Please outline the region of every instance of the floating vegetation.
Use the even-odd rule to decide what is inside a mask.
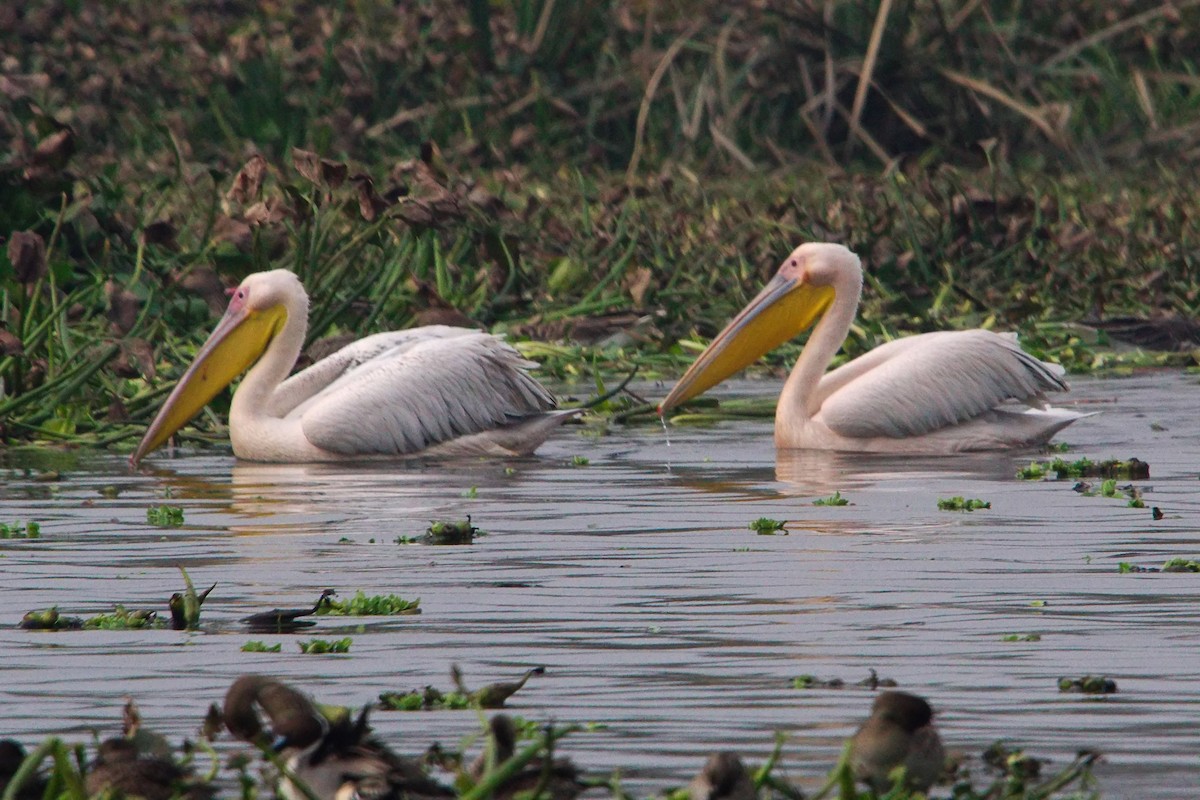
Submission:
[[[841,689],[848,685],[844,679],[837,677],[825,679],[809,674],[803,674],[790,679],[790,685],[796,689],[813,689],[824,688]],[[897,682],[890,678],[880,678],[875,669],[870,669],[867,677],[854,683],[853,685],[874,690],[880,688],[892,688],[898,686]]]
[[[171,528],[183,526],[184,520],[184,513],[181,507],[165,505],[148,508],[146,514],[148,523],[156,527]]]
[[[1086,675],[1079,678],[1060,677],[1058,681],[1059,692],[1077,692],[1090,695],[1111,694],[1117,692],[1117,685],[1115,681],[1105,676]]]
[[[302,640],[297,643],[302,654],[341,654],[348,653],[352,644],[352,638],[346,637],[338,640],[326,640],[322,639]]]
[[[251,640],[242,645],[240,650],[244,652],[277,653],[282,652],[282,643],[276,643],[269,645],[260,640]]]
[[[588,457],[580,455],[576,455],[572,457],[570,464],[576,467],[590,466],[590,460]]]
[[[31,521],[22,526],[20,523],[0,523],[0,539],[36,539],[40,537],[40,523]]]
[[[1059,480],[1074,478],[1094,477],[1133,480],[1149,478],[1149,464],[1137,458],[1125,460],[1111,459],[1097,463],[1085,457],[1070,462],[1058,457],[1048,462],[1031,461],[1028,466],[1018,469],[1016,477],[1027,480],[1038,480],[1050,477]]]
[[[479,528],[472,526],[470,514],[463,521],[432,521],[423,538],[424,543],[434,545],[454,545],[471,544],[476,535],[483,535]]]
[[[162,627],[162,622],[158,619],[155,611],[142,609],[136,610],[127,609],[121,605],[117,605],[113,612],[94,615],[84,621],[84,627],[91,629],[118,630],[141,629],[155,627]]]
[[[1111,498],[1128,498],[1126,506],[1137,508],[1145,508],[1145,503],[1141,496],[1140,489],[1132,485],[1118,486],[1116,479],[1105,479],[1098,487],[1086,481],[1079,481],[1073,486],[1073,490],[1084,496],[1097,496]]]
[[[967,499],[961,496],[955,496],[950,498],[938,499],[937,506],[939,510],[948,511],[956,511],[971,512],[982,509],[991,509],[991,502],[978,499]]]
[[[774,535],[781,532],[786,535],[787,531],[785,529],[786,521],[776,520],[770,518],[762,517],[752,521],[749,525],[749,529],[754,531],[759,535]]]
[[[405,692],[384,692],[379,695],[380,707],[385,710],[407,711],[461,709],[472,707],[470,696],[461,692],[452,691],[444,692],[428,685],[424,689]]]
[[[407,711],[468,708],[489,709],[502,708],[509,697],[521,689],[532,676],[544,674],[545,668],[540,666],[529,669],[518,680],[488,684],[474,691],[469,690],[463,683],[460,671],[456,666],[452,668],[452,676],[457,688],[446,692],[428,685],[422,689],[405,692],[384,692],[379,695],[381,709]]]
[[[83,628],[83,620],[78,617],[61,615],[56,607],[50,608],[30,611],[24,614],[19,624],[20,628],[31,630],[71,630]]]
[[[1036,633],[1020,634],[1012,633],[1014,634],[1008,634],[1002,637],[1001,641],[1006,642],[1036,642],[1041,640],[1041,635]]]
[[[836,491],[831,497],[817,499],[811,502],[813,506],[845,506],[849,504],[848,500],[840,495],[840,491]]]
[[[1166,561],[1162,567],[1148,567],[1136,565],[1129,562],[1118,562],[1118,573],[1155,573],[1159,572],[1170,573],[1200,573],[1200,561],[1179,557],[1175,557]]]
[[[316,615],[345,616],[381,616],[410,615],[422,613],[419,607],[420,599],[406,600],[395,594],[367,596],[360,589],[349,600],[341,601],[323,596],[324,602],[318,602]]]

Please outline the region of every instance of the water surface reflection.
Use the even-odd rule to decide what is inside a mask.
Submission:
[[[1109,797],[1178,798],[1193,790],[1197,777],[1200,648],[1195,575],[1119,574],[1120,561],[1152,565],[1172,556],[1199,557],[1196,480],[1200,449],[1195,378],[1158,373],[1121,381],[1077,381],[1075,395],[1105,411],[1065,432],[1074,456],[1141,457],[1153,465],[1145,500],[1167,514],[1159,521],[1116,500],[1080,495],[1067,483],[1021,483],[1012,476],[1031,453],[924,459],[813,453],[774,455],[769,421],[672,430],[669,443],[655,427],[620,430],[599,440],[569,433],[551,440],[536,459],[398,464],[254,466],[215,452],[153,459],[153,471],[131,475],[118,455],[4,453],[0,521],[40,521],[41,540],[1,542],[3,681],[9,733],[29,741],[51,732],[116,729],[123,696],[136,695],[148,720],[176,737],[191,733],[209,703],[242,671],[277,672],[333,702],[363,703],[382,690],[448,684],[451,663],[477,683],[510,677],[537,663],[548,668],[512,702],[514,712],[530,717],[602,722],[607,727],[569,740],[567,750],[586,766],[605,772],[617,766],[640,793],[685,780],[714,747],[738,748],[753,759],[765,758],[777,729],[790,732],[784,765],[790,776],[811,780],[827,769],[872,699],[865,689],[798,691],[789,679],[805,673],[856,681],[873,669],[933,699],[948,743],[973,753],[1000,736],[1063,762],[1081,745],[1104,750],[1103,783]],[[237,620],[254,611],[309,603],[325,587],[420,597],[424,614],[397,619],[321,620],[313,635],[355,639],[349,657],[302,656],[293,637],[249,635]],[[198,634],[162,631],[37,634],[14,628],[24,610],[57,604],[71,614],[161,604],[179,585],[178,564],[199,584],[217,583]],[[409,752],[475,730],[470,712],[375,715],[381,732]],[[469,515],[487,534],[468,547],[435,547],[395,543],[422,533],[431,520]],[[1097,701],[1057,693],[1058,676],[1103,673],[1118,681],[1120,694]],[[146,507],[166,502],[185,508],[185,526],[161,530],[146,524]],[[972,514],[939,512],[935,500],[955,495],[988,499],[993,509]],[[746,526],[761,516],[789,521],[787,536],[756,536]],[[251,638],[284,642],[281,655],[242,653]],[[26,467],[60,469],[64,480],[43,484]],[[811,505],[837,490],[852,503],[841,508]],[[1014,634],[1040,634],[1040,642],[1006,642]]]

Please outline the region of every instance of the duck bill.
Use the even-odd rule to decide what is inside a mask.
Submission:
[[[659,406],[660,415],[708,390],[813,324],[822,315],[834,298],[832,287],[816,287],[780,273],[775,275],[759,294],[724,328],[691,366]]]
[[[286,320],[287,313],[282,305],[263,310],[249,310],[242,306],[232,304],[198,352],[195,359],[166,400],[129,461],[135,467],[143,457],[157,448],[195,416],[222,390],[259,358]]]

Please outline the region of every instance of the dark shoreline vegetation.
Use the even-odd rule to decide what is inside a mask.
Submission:
[[[868,274],[863,307],[842,354],[851,358],[898,334],[981,325],[1021,332],[1026,348],[1077,373],[1159,365],[1195,366],[1200,308],[1200,214],[1194,176],[1200,157],[1200,1],[1054,0],[1045,3],[841,2],[507,2],[423,3],[47,2],[0,7],[0,177],[0,447],[30,444],[130,448],[224,306],[224,289],[250,272],[284,266],[298,272],[313,298],[310,333],[314,359],[341,337],[428,323],[475,324],[507,334],[551,376],[583,396],[637,369],[640,378],[674,377],[800,240],[839,240],[863,256]],[[227,392],[181,436],[190,441],[223,441]],[[637,401],[620,397],[595,413],[598,423],[627,418]],[[771,371],[791,362],[800,345],[789,345],[767,357]],[[71,766],[67,751],[50,749],[61,770]],[[994,797],[1043,797],[1023,787]]]

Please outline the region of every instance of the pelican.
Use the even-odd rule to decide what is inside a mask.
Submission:
[[[1063,367],[1038,360],[1018,347],[1015,335],[978,330],[926,333],[892,341],[826,374],[825,370],[844,340],[855,317],[862,288],[861,260],[845,246],[830,243],[806,243],[796,248],[765,287],[712,341],[658,407],[660,415],[709,389],[789,338],[817,323],[781,392],[775,418],[775,447],[905,454],[934,454],[1010,448],[1044,443],[1063,427],[1085,415],[1047,406],[1044,392],[1067,390]],[[999,407],[1012,399],[1030,408],[1018,410]]]
[[[525,455],[534,451],[574,410],[556,411],[553,396],[527,372],[534,365],[499,337],[476,330],[439,325],[371,335],[349,345],[289,378],[301,350],[307,329],[308,297],[297,275],[282,269],[249,275],[233,292],[226,312],[156,416],[130,460],[135,465],[196,415],[216,394],[249,367],[232,400],[229,424],[233,452],[240,459],[270,462],[311,462],[408,455]]]

